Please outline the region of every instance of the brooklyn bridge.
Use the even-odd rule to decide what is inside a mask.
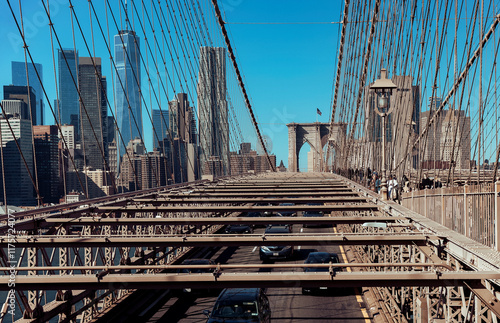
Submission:
[[[498,322],[500,315],[500,241],[499,108],[497,90],[500,8],[496,0],[415,1],[385,0],[328,2],[215,0],[132,0],[104,1],[40,0],[35,2],[2,0],[3,52],[1,62],[3,92],[0,121],[0,268],[0,322]]]

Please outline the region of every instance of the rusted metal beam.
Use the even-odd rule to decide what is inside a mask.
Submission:
[[[73,275],[54,276],[48,275],[16,275],[16,290],[25,290],[92,289],[151,289],[174,288],[215,288],[238,287],[286,288],[293,287],[335,287],[339,288],[356,287],[392,287],[415,286],[462,286],[466,283],[478,282],[482,279],[500,279],[500,273],[495,271],[474,272],[340,272],[333,271],[331,275],[329,272],[316,272],[312,273],[298,272],[242,273],[174,274],[168,273],[146,274]],[[0,290],[7,290],[9,277],[0,276]]]
[[[170,203],[245,203],[288,203],[299,204],[316,203],[320,202],[327,203],[354,202],[368,202],[366,197],[355,196],[353,197],[349,196],[319,197],[306,197],[308,198],[301,197],[292,199],[284,197],[277,197],[265,198],[261,197],[253,198],[249,198],[245,196],[229,198],[204,198],[192,197],[188,196],[179,196],[163,198],[150,199],[142,198],[135,199],[131,202],[137,203],[150,204],[154,205]]]
[[[150,269],[163,270],[170,270],[174,272],[183,269],[222,269],[259,269],[263,268],[268,269],[286,268],[288,269],[317,268],[391,268],[404,268],[404,267],[433,269],[440,268],[444,268],[453,271],[453,269],[450,265],[444,264],[420,263],[345,263],[323,264],[307,264],[301,263],[297,264],[285,263],[277,263],[275,264],[228,264],[206,265],[122,265],[108,266],[104,265],[84,266],[49,266],[27,267],[16,267],[16,272],[21,272],[30,270],[45,271],[54,270],[52,271],[63,270],[71,271],[94,270],[146,270]],[[9,271],[11,267],[0,267],[0,271],[4,270]]]
[[[229,190],[234,191],[276,191],[274,190],[282,191],[291,190],[289,191],[317,190],[326,190],[349,191],[353,190],[344,184],[336,185],[329,184],[325,185],[318,184],[312,185],[308,184],[288,185],[285,183],[282,185],[222,185],[213,186],[197,187],[193,191],[203,190],[201,191],[210,190],[225,191]]]
[[[363,211],[378,210],[378,206],[374,204],[364,203],[365,204],[347,205],[340,204],[332,205],[305,205],[283,206],[269,206],[247,205],[223,206],[154,206],[132,205],[121,207],[110,206],[102,207],[98,207],[93,210],[96,212],[111,212],[115,211],[120,212],[235,212],[258,211],[262,212],[269,211],[323,211],[327,212],[336,211]]]
[[[248,192],[244,193],[240,192],[219,192],[197,191],[188,191],[184,193],[177,192],[173,193],[160,194],[156,196],[165,196],[170,198],[183,197],[251,197],[288,197],[292,198],[299,197],[307,197],[314,196],[318,197],[339,196],[359,196],[358,192],[350,191],[331,191],[315,192],[311,191],[297,192]],[[294,200],[289,200],[292,202]]]
[[[205,179],[192,182],[180,183],[161,187],[138,191],[123,193],[107,196],[71,203],[64,203],[53,206],[49,206],[20,212],[16,212],[16,218],[22,218],[44,214],[57,213],[72,209],[76,211],[82,210],[79,207],[86,208],[85,206],[91,204],[93,205],[102,203],[118,205],[122,205],[126,203],[131,199],[135,197],[144,197],[150,195],[154,195],[158,193],[163,193],[167,190],[177,189],[183,187],[190,188],[207,182]],[[0,220],[4,220],[8,218],[8,214],[0,215]]]
[[[272,217],[199,217],[195,218],[191,217],[173,218],[117,218],[85,217],[48,218],[31,221],[21,222],[16,224],[17,230],[29,230],[49,228],[58,225],[63,225],[68,227],[72,227],[84,225],[100,226],[105,225],[210,225],[241,224],[261,225],[284,224],[334,225],[343,224],[359,224],[371,222],[382,222],[390,224],[407,226],[411,223],[393,223],[399,221],[407,221],[407,218],[401,217],[380,216],[340,217],[330,216],[320,217],[280,217],[274,216]]]
[[[474,295],[478,297],[484,305],[490,309],[496,316],[496,317],[500,317],[500,302],[498,298],[489,290],[485,286],[482,281],[476,281],[472,282],[467,282],[466,285],[471,291]]]
[[[327,187],[313,188],[315,187],[310,188],[306,187],[288,188],[283,188],[279,187],[273,188],[261,188],[257,187],[249,188],[234,188],[226,187],[228,188],[220,187],[206,187],[200,190],[193,190],[194,192],[198,191],[209,192],[209,193],[216,192],[222,192],[226,191],[235,192],[245,193],[258,192],[267,192],[272,193],[276,192],[279,193],[288,192],[286,193],[293,192],[321,192],[330,191],[341,192],[352,191],[352,189],[345,187]]]
[[[190,225],[244,224],[266,225],[273,224],[314,224],[355,224],[371,222],[386,222],[407,221],[407,218],[401,217],[379,216],[363,216],[355,217],[351,216],[341,217],[330,216],[318,217],[289,217],[275,216],[273,217],[227,217],[219,218],[208,217],[194,218],[190,217],[178,218],[111,218],[89,217],[82,217],[74,219],[70,218],[51,218],[43,220],[47,225],[62,224],[70,226],[91,225]],[[42,222],[39,226],[43,227]]]
[[[354,234],[350,235],[336,234],[317,234],[311,235],[297,234],[269,235],[248,234],[244,235],[214,235],[210,236],[196,235],[158,236],[151,237],[137,236],[77,236],[73,235],[63,236],[18,236],[15,243],[16,248],[39,247],[92,247],[132,247],[136,246],[151,247],[158,247],[165,246],[169,247],[192,246],[196,247],[217,246],[244,246],[291,245],[295,246],[304,245],[312,246],[325,245],[425,245],[429,239],[436,239],[437,237],[417,234],[413,235],[383,234]],[[7,248],[7,236],[1,236],[0,241],[0,248]]]

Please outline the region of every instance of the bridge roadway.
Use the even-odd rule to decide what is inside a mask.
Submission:
[[[265,291],[270,300],[273,322],[371,322],[363,299],[360,295],[359,289],[345,288],[325,293],[314,293],[310,295],[303,295],[300,287],[291,286],[290,288],[269,288]],[[181,322],[190,323],[206,321],[206,317],[203,313],[204,310],[211,310],[216,300],[218,291],[212,292],[191,293],[172,294],[158,293],[165,296],[157,302],[141,303],[136,307],[132,306],[125,316],[121,311],[116,318],[105,317],[107,322],[121,322],[124,316],[128,317],[131,322]],[[226,264],[255,264],[260,263],[258,247],[246,246],[242,247],[232,247],[204,250],[197,256],[208,256],[217,263]],[[276,264],[303,263],[309,252],[314,251],[324,251],[337,253],[342,261],[346,262],[343,247],[335,246],[296,246],[293,260],[279,260],[271,262]],[[313,233],[332,233],[333,228],[312,227],[304,228],[298,225],[293,225],[294,232]],[[261,272],[272,271],[296,271],[300,269],[262,269],[248,269],[244,272],[256,271]],[[257,228],[254,233],[260,234],[264,232],[264,228]],[[226,271],[238,271],[230,269]]]
[[[396,204],[383,202],[373,193],[348,180],[329,174],[287,174],[262,175],[224,181],[187,184],[183,187],[170,187],[133,195],[112,197],[106,202],[85,201],[82,205],[63,205],[59,209],[39,210],[37,214],[16,214],[16,237],[9,236],[11,222],[0,225],[3,273],[9,273],[10,243],[22,250],[18,261],[15,291],[19,297],[16,316],[24,312],[23,323],[47,322],[59,316],[60,322],[69,322],[75,319],[85,322],[202,322],[206,320],[202,312],[212,308],[217,295],[177,296],[168,289],[183,287],[257,286],[267,288],[271,303],[274,321],[290,322],[303,321],[365,322],[369,314],[373,322],[404,322],[416,315],[428,315],[422,321],[433,318],[461,321],[472,315],[500,316],[500,302],[496,296],[500,290],[500,257],[497,251],[489,249]],[[258,229],[255,235],[235,237],[218,234],[224,223],[238,223],[246,221],[240,212],[263,211],[267,208],[276,212],[285,207],[276,205],[292,195],[295,205],[286,207],[287,211],[322,210],[332,217],[314,218],[295,217],[292,236],[263,235],[263,229]],[[303,273],[300,267],[308,253],[313,250],[337,252],[350,267],[332,276],[328,273]],[[288,264],[287,268],[261,265],[257,247],[268,243],[297,246],[296,259],[275,263]],[[216,263],[227,264],[215,280],[213,274],[177,275],[174,268],[186,257],[202,257],[212,258]],[[350,286],[343,291],[329,295],[301,295],[301,286]],[[325,224],[330,220],[339,234],[332,234],[332,228],[302,228],[300,223]],[[0,279],[0,290],[7,291],[9,276],[4,274]],[[271,222],[276,218],[259,218],[256,223]],[[311,202],[323,199],[325,205],[306,205]],[[377,228],[373,221],[383,222],[384,229]],[[358,287],[363,287],[363,298],[359,294]],[[266,186],[263,193],[260,186]],[[493,319],[484,322],[497,322]]]

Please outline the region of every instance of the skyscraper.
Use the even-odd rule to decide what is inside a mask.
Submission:
[[[225,48],[200,47],[200,60],[197,95],[198,102],[200,157],[202,170],[213,169],[204,165],[207,161],[220,160],[222,174],[226,175],[230,173],[229,153],[229,141],[228,110],[226,98],[226,56]]]
[[[58,203],[59,199],[59,166],[58,143],[58,128],[54,125],[41,125],[39,126],[33,126],[33,133],[37,165],[36,170],[39,184],[38,184],[40,194],[44,203]]]
[[[101,75],[101,59],[97,57],[93,58],[94,64],[91,57],[80,57],[79,64],[79,83],[81,99],[80,112],[82,133],[81,137],[82,141],[82,146],[86,159],[86,165],[98,169],[103,169],[104,165],[103,154],[107,157],[107,133],[106,129],[107,117],[106,90],[106,78]]]
[[[70,49],[58,50],[58,70],[59,76],[58,80],[59,94],[59,105],[58,110],[56,110],[58,120],[60,124],[74,125],[75,135],[76,140],[79,140],[80,129],[79,118],[79,107],[78,82],[78,66],[79,62],[78,51]]]
[[[448,169],[452,161],[457,169],[469,169],[471,145],[470,128],[470,117],[466,115],[465,111],[449,110],[444,109],[439,112],[433,124],[428,129],[424,144],[421,144],[423,150],[423,158],[421,167],[428,169]],[[430,98],[430,110],[421,113],[421,124],[426,126],[430,118],[433,118],[436,113],[436,109],[441,103],[440,98]],[[431,105],[435,102],[440,102],[433,106]]]
[[[42,87],[40,80],[43,81],[43,69],[41,64],[35,63],[34,64],[22,62],[18,62],[12,61],[12,84],[20,86],[27,86],[29,81],[29,86],[33,88],[35,93],[36,99],[34,119],[33,125],[43,125],[44,123],[43,115],[44,111],[44,93]],[[26,73],[26,65],[27,69],[28,73]],[[38,75],[40,77],[39,81]]]
[[[36,97],[33,89],[30,85],[28,94],[28,86],[19,86],[9,85],[3,87],[4,91],[4,100],[21,100],[27,105],[28,109],[25,113],[21,113],[21,118],[28,120],[30,119],[29,111],[31,110],[31,115],[32,113],[33,121],[34,126],[36,123],[35,117]]]
[[[153,109],[152,114],[154,131],[153,134],[153,149],[159,148],[162,144],[164,139],[169,137],[167,131],[168,133],[169,119],[169,111],[167,110]]]
[[[3,107],[3,109],[7,115],[17,116],[23,119],[29,119],[28,105],[22,100],[15,99],[13,100],[2,100],[1,103]]]
[[[189,103],[188,97],[186,93],[178,93],[176,99],[169,102],[169,127],[174,138],[179,138],[187,143],[195,143],[196,141],[195,137],[196,129],[191,129],[193,126],[192,120],[194,119],[194,115],[193,110]]]
[[[173,170],[172,170],[177,182],[188,181],[193,181],[199,178],[198,150],[196,126],[194,114],[194,109],[191,107],[186,93],[178,93],[176,99],[169,102],[169,127],[172,135],[173,143],[173,148],[171,157]]]
[[[120,165],[120,158],[125,152],[128,144],[130,140],[142,136],[142,119],[140,90],[141,86],[140,59],[140,47],[139,38],[134,31],[128,30],[121,30],[114,37],[114,55],[117,73],[114,86],[115,114],[117,123],[120,133],[116,135],[118,165]]]
[[[7,201],[4,202],[3,185],[0,185],[0,200],[5,204],[19,206],[28,206],[36,204],[33,185],[30,175],[34,178],[33,167],[32,132],[32,126],[29,120],[16,117],[2,117],[0,120],[0,126],[2,139],[3,155],[3,167]],[[3,175],[0,170],[0,181]]]

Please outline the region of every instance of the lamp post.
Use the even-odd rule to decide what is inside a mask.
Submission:
[[[394,89],[398,87],[389,79],[387,79],[387,73],[386,69],[381,69],[380,74],[380,78],[378,79],[370,86],[370,90],[373,90],[377,96],[377,100],[375,106],[375,111],[382,119],[382,169],[381,192],[383,201],[388,199],[387,191],[386,156],[386,118],[389,113],[391,113],[391,107],[389,104],[389,98],[392,93],[393,88]]]

